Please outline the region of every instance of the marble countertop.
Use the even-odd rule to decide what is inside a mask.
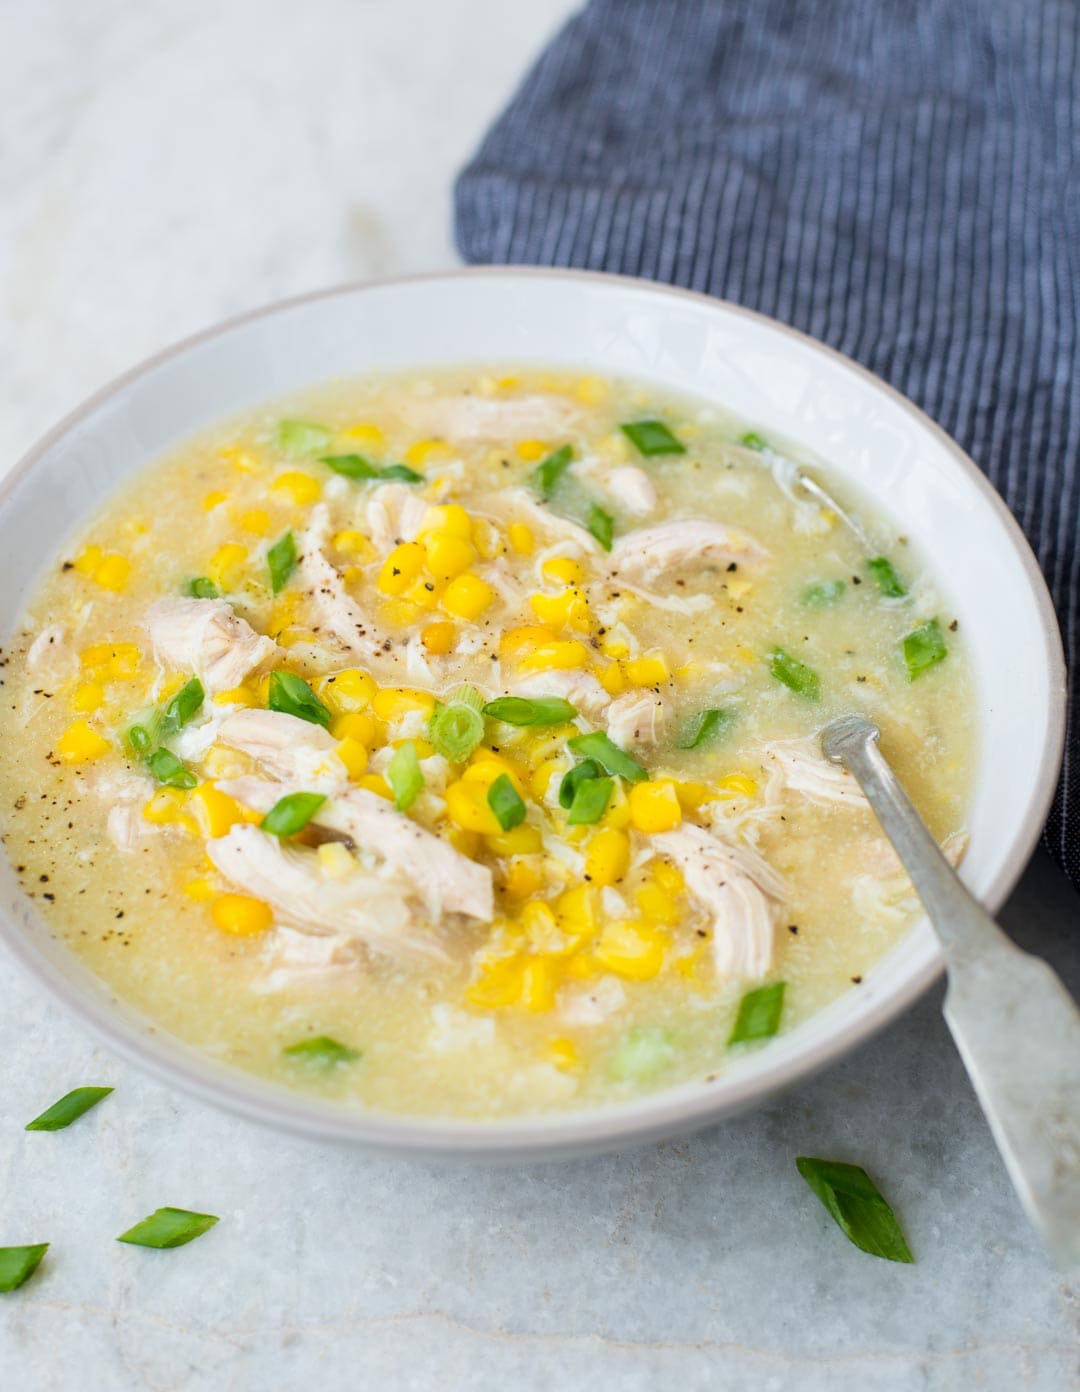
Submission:
[[[35,1392],[425,1389],[777,1389],[889,1392],[1068,1387],[1080,1372],[1077,1288],[1047,1266],[1023,1220],[939,1013],[940,992],[831,1071],[719,1130],[603,1159],[530,1169],[465,1169],[403,1162],[271,1134],[174,1093],[115,1059],[0,956],[0,1243],[54,1242],[34,1283],[0,1300],[0,1386]],[[0,102],[0,468],[94,387],[172,339],[257,303],[333,282],[451,265],[450,180],[548,32],[572,9],[567,0],[310,0],[183,0],[134,7],[126,0],[0,5],[0,50],[9,56]],[[849,1248],[794,1170],[799,1152],[859,1160],[875,1175],[901,1214],[918,1264],[893,1267]],[[1080,986],[1075,896],[1050,864],[1038,859],[1009,907],[1009,927]],[[114,1235],[162,1203],[214,1212],[223,1219],[210,1235],[174,1254],[118,1246]],[[63,1136],[24,1133],[23,1123],[69,1086],[112,1082],[117,1094]]]

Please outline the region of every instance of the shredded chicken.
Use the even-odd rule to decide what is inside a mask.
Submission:
[[[350,938],[347,933],[330,933],[317,935],[282,925],[276,925],[263,960],[263,971],[253,984],[253,990],[265,993],[317,982],[324,989],[327,980],[337,976],[343,969],[356,971],[362,966],[363,948],[356,938]]]
[[[602,722],[612,704],[612,698],[594,675],[579,669],[553,669],[539,672],[514,680],[511,685],[511,694],[525,697],[560,696],[572,703],[579,712],[595,722]]]
[[[577,985],[564,988],[559,994],[558,1011],[560,1019],[564,1025],[578,1027],[591,1027],[601,1024],[619,1011],[626,1002],[626,992],[620,981],[612,976],[605,976],[590,985]]]
[[[278,780],[294,784],[306,791],[330,793],[344,787],[348,778],[347,771],[336,752],[337,743],[323,727],[282,712],[245,707],[230,715],[218,729],[218,741],[249,755]]]
[[[657,505],[656,489],[651,479],[641,468],[631,465],[613,465],[602,459],[593,457],[574,464],[574,472],[583,479],[594,483],[606,494],[607,498],[625,513],[635,517],[647,516]]]
[[[403,483],[388,483],[378,487],[365,508],[365,517],[368,533],[373,544],[380,553],[385,553],[401,542],[413,540],[420,527],[427,505],[424,497],[416,491],[416,487]]]
[[[522,520],[542,535],[556,541],[572,544],[578,552],[598,557],[602,554],[599,545],[589,532],[577,522],[561,516],[536,500],[526,488],[513,488],[484,499],[484,506],[504,523],[509,520]]]
[[[403,654],[394,651],[392,640],[380,633],[356,600],[348,593],[342,576],[327,558],[323,550],[329,526],[329,516],[325,503],[313,508],[309,525],[301,537],[298,570],[306,595],[313,608],[318,630],[329,635],[349,658],[360,661],[377,671],[395,672],[401,669]]]
[[[869,810],[869,804],[852,774],[846,769],[827,760],[820,752],[817,734],[804,737],[775,741],[764,750],[763,759],[766,766],[776,771],[786,789],[800,794],[819,806],[841,805],[860,810]]]
[[[768,553],[755,539],[747,534],[711,521],[689,519],[661,523],[649,528],[632,530],[614,542],[611,557],[614,577],[651,583],[666,573],[689,569],[701,569],[716,565],[753,564],[762,560]]]
[[[177,598],[160,600],[147,611],[146,624],[157,660],[165,666],[195,672],[209,696],[237,687],[253,672],[269,663],[280,651],[268,636],[257,634],[223,599]]]
[[[680,829],[653,836],[652,848],[672,859],[682,871],[690,893],[711,918],[715,966],[720,974],[755,979],[766,974],[773,960],[775,920],[785,892],[783,882],[761,857],[748,848],[722,841],[701,828],[686,823]]]
[[[419,398],[410,404],[410,423],[427,435],[459,443],[478,441],[504,442],[508,440],[531,438],[556,439],[570,432],[579,414],[569,402],[556,396],[536,395],[511,398],[493,398],[467,394],[454,394]]]
[[[650,689],[631,691],[612,701],[607,711],[607,734],[612,741],[621,746],[655,744],[663,736],[669,712],[668,704],[660,693]]]
[[[32,671],[52,673],[60,664],[69,668],[72,664],[73,652],[65,642],[65,631],[61,625],[54,623],[43,628],[27,651],[26,664]]]

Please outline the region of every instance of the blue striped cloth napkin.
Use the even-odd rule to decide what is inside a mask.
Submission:
[[[456,237],[466,261],[588,267],[645,276],[726,297],[796,326],[862,363],[919,404],[969,451],[1007,500],[1037,552],[1058,606],[1068,658],[1076,664],[1080,630],[1080,4],[1064,0],[594,0],[552,41],[457,182]],[[1065,772],[1047,831],[1047,844],[1080,885],[1080,731],[1071,694]],[[1008,634],[1002,634],[1001,662],[1009,662]]]

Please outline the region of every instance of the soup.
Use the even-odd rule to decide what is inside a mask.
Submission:
[[[960,633],[918,549],[864,502],[811,468],[827,495],[807,491],[778,445],[713,406],[628,383],[528,371],[431,373],[331,383],[212,430],[144,469],[55,560],[6,655],[0,794],[6,850],[53,931],[123,998],[164,1029],[240,1069],[369,1109],[485,1118],[611,1102],[718,1071],[852,989],[910,926],[917,910],[909,885],[853,779],[821,758],[817,735],[829,718],[855,710],[880,724],[884,748],[945,850],[959,858],[973,758],[972,694]]]

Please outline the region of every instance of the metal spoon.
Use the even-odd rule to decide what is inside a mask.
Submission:
[[[831,723],[820,733],[823,752],[830,761],[846,766],[856,778],[911,879],[938,938],[949,971],[944,1014],[1021,1201],[1048,1250],[1062,1265],[1080,1261],[1080,1010],[1050,965],[1016,947],[962,884],[921,819],[878,747],[879,728],[859,716],[846,716]]]

